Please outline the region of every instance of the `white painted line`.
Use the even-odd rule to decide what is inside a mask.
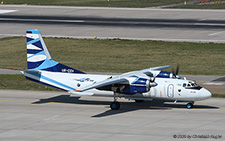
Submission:
[[[48,9],[53,8],[53,9],[57,8],[57,9],[61,8],[68,9],[75,9],[92,10],[120,10],[137,11],[179,11],[177,12],[181,11],[182,13],[182,11],[191,12],[220,12],[225,13],[225,10],[217,9],[216,10],[212,9],[169,9],[153,8],[149,7],[145,8],[126,8],[110,7],[89,7],[73,6],[47,6],[43,5],[39,6],[33,5],[0,5],[0,7],[11,7],[16,8],[20,7],[25,8],[46,8]]]
[[[0,18],[0,20],[5,20],[6,21],[10,20],[19,21],[40,21],[38,22],[43,21],[44,21],[47,22],[45,21],[50,22],[64,22],[73,23],[77,23],[86,22],[83,20],[55,20],[41,19],[21,19],[7,18]]]
[[[207,83],[202,83],[205,85],[219,85],[220,86],[225,84],[225,83],[215,82],[211,82]]]
[[[213,34],[209,34],[207,35],[212,36],[220,34],[225,32],[225,31],[220,31],[222,32],[211,33]]]
[[[211,23],[195,23],[195,25],[208,26],[225,26],[225,24]]]
[[[17,10],[0,10],[0,14],[2,14],[14,12],[19,11]]]

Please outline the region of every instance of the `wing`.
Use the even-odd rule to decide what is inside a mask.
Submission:
[[[104,86],[116,84],[124,82],[128,82],[129,84],[128,78],[131,77],[136,77],[141,78],[150,79],[150,77],[155,77],[152,72],[155,71],[159,71],[166,68],[168,68],[171,66],[159,66],[161,67],[156,67],[142,70],[138,71],[130,72],[126,73],[110,78],[107,79],[99,82],[97,82],[91,85],[87,86],[75,91],[76,92],[81,92],[96,88],[99,88]]]
[[[132,76],[134,76],[142,78],[149,79],[149,77],[156,77],[157,73],[156,75],[155,72],[159,72],[164,69],[171,67],[172,66],[161,66],[159,67],[155,67],[141,70],[132,72],[127,72],[129,73],[122,74],[122,76],[129,76],[127,77]]]
[[[156,70],[160,71],[167,68],[172,67],[168,65],[169,66],[161,66],[157,67],[149,68],[151,70],[155,70],[156,72]]]
[[[97,88],[105,86],[119,83],[124,82],[128,82],[128,80],[126,78],[118,76],[115,76],[117,77],[107,79],[99,82],[97,82],[91,85],[85,87],[78,90],[76,90],[76,92],[80,92],[95,88]]]

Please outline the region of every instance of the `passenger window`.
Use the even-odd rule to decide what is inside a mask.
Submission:
[[[191,85],[189,84],[186,86],[191,87]]]
[[[186,87],[186,83],[185,84],[184,82],[183,87]]]

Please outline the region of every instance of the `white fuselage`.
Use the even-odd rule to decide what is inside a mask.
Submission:
[[[138,93],[131,95],[118,93],[117,95],[118,97],[122,97],[128,99],[139,99],[143,100],[154,99],[159,99],[171,101],[171,100],[178,101],[194,101],[203,100],[208,98],[211,97],[211,93],[207,90],[204,88],[196,89],[184,87],[183,83],[184,84],[188,84],[190,81],[188,80],[168,78],[156,78],[155,81],[158,85],[154,87],[151,88],[150,91],[143,93]],[[71,93],[82,87],[84,87],[100,81],[102,81],[111,77],[115,77],[112,75],[104,75],[86,74],[82,74],[64,73],[56,72],[40,71],[40,75],[34,74],[30,72],[24,72],[24,75],[27,77],[41,82],[67,91]],[[99,90],[95,89],[91,89],[89,90],[88,90],[84,93],[80,93],[80,95],[84,95],[103,96],[111,97],[115,96],[113,91]]]

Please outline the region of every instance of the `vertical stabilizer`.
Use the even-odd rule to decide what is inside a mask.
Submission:
[[[33,30],[29,30],[26,32],[27,42],[27,68],[30,70],[42,70],[54,72],[74,73],[85,73],[67,66],[59,63],[53,60],[52,59],[50,54],[45,44],[40,32],[36,29],[31,29]]]

